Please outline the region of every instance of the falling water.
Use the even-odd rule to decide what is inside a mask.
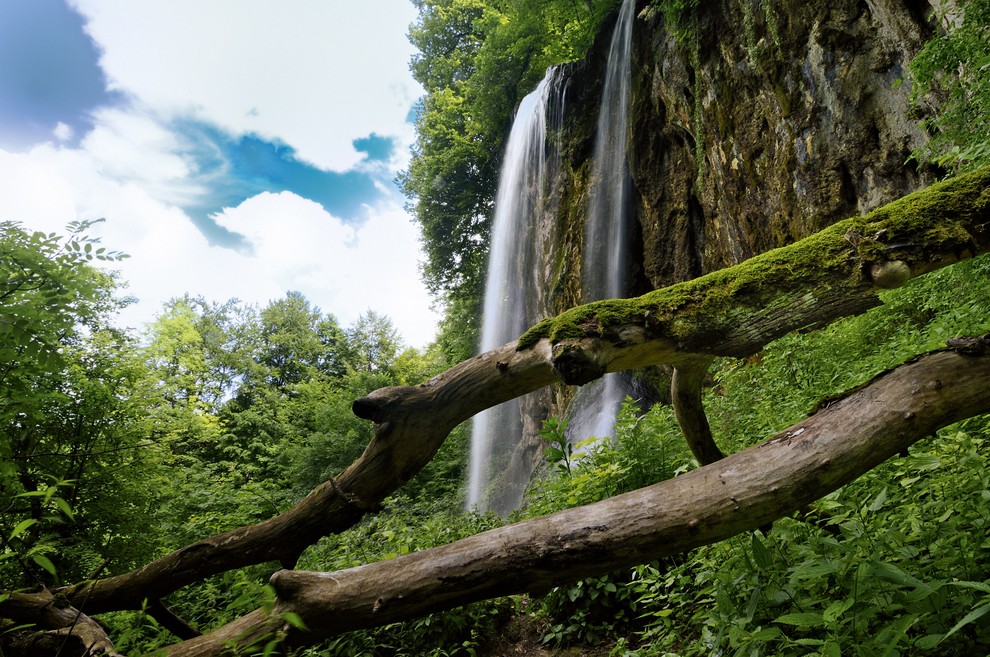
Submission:
[[[631,42],[635,0],[624,0],[613,34],[608,57],[593,154],[589,196],[589,209],[584,242],[582,286],[585,302],[627,296],[629,201],[631,182],[626,159],[627,152],[628,114],[631,80]],[[611,374],[581,388],[572,403],[569,435],[573,442],[589,436],[604,437],[612,434],[619,405],[626,395],[628,386],[620,374]]]
[[[546,118],[555,94],[561,93],[554,79],[554,69],[550,69],[538,87],[521,101],[507,144],[496,199],[483,314],[481,352],[488,351],[518,337],[539,317],[542,288],[541,258],[543,247],[537,220],[546,203],[546,179],[548,164]],[[523,437],[524,399],[510,401],[477,415],[473,423],[467,507],[505,514],[518,506],[529,471],[518,473],[507,472],[515,449]],[[488,495],[485,490],[497,479],[500,489],[496,495]]]

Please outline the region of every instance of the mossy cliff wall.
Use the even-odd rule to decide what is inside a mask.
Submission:
[[[634,189],[633,257],[628,274],[629,294],[638,294],[735,264],[758,253],[793,242],[845,217],[861,214],[930,182],[905,160],[925,138],[912,115],[907,63],[930,36],[928,2],[885,0],[721,0],[702,3],[697,28],[666,26],[662,14],[640,1],[634,31],[633,90],[628,162]],[[546,261],[549,284],[548,315],[580,303],[580,270],[589,165],[611,24],[606,26],[586,62],[570,66],[560,143],[561,161],[555,184],[558,202],[555,218],[545,228],[548,242],[557,245]]]
[[[881,0],[702,0],[696,28],[666,25],[662,13],[639,0],[634,30],[633,71],[628,163],[633,186],[628,296],[634,296],[730,266],[770,249],[789,244],[850,216],[860,215],[931,182],[932,176],[905,162],[925,138],[911,107],[907,63],[931,35],[928,2]],[[543,314],[550,317],[587,300],[581,297],[582,248],[588,204],[588,182],[605,65],[613,24],[606,24],[585,61],[564,66],[559,120],[553,122],[560,158],[554,158],[551,201],[543,220],[542,243],[554,246],[544,254]],[[514,456],[531,472],[539,462],[543,446],[536,429],[543,416],[563,414],[575,389],[557,386],[534,397],[529,426]],[[659,379],[640,388],[647,399],[664,399],[663,374],[633,383]]]

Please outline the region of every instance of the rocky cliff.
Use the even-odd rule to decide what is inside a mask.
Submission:
[[[633,187],[628,294],[635,295],[741,262],[753,255],[795,241],[841,219],[864,212],[925,185],[931,177],[907,162],[911,151],[925,140],[911,106],[907,63],[931,35],[928,2],[881,0],[728,0],[701,3],[698,21],[686,26],[667,26],[661,13],[640,0],[634,30],[633,79],[628,165]],[[549,316],[581,302],[581,267],[591,159],[605,61],[612,27],[607,23],[586,61],[566,66],[556,138],[560,158],[554,170],[552,204],[544,218],[543,243],[555,245],[545,255],[546,292],[544,313]],[[533,426],[514,456],[536,467],[542,450]],[[559,414],[573,391],[558,390],[537,407]]]
[[[634,255],[629,275],[629,292],[634,295],[737,263],[755,254],[790,243],[843,218],[865,212],[928,182],[908,160],[911,151],[925,139],[912,113],[906,63],[931,35],[927,17],[931,10],[927,2],[862,1],[726,0],[703,3],[697,27],[667,27],[661,14],[640,3],[634,34],[634,69],[629,166],[634,188]],[[558,247],[546,261],[553,291],[547,311],[553,313],[580,301],[579,282],[588,171],[610,25],[606,28],[587,61],[571,66],[560,144],[561,164],[555,184],[560,199],[556,215],[546,229]]]

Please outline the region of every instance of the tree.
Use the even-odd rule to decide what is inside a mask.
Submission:
[[[913,98],[917,104],[939,109],[926,115],[924,124],[934,136],[913,156],[961,171],[970,170],[990,163],[990,76],[986,73],[990,58],[990,41],[987,37],[987,27],[990,23],[990,0],[964,0],[957,9],[936,9],[946,32],[929,41],[911,62],[910,69],[914,78]]]
[[[397,330],[389,318],[369,310],[358,318],[346,332],[346,358],[348,366],[356,371],[371,373],[378,372],[391,376],[401,348],[401,341]]]
[[[558,380],[577,385],[612,371],[656,362],[692,369],[711,355],[750,355],[787,332],[819,326],[877,305],[878,292],[990,248],[990,169],[981,169],[897,201],[864,217],[848,219],[802,241],[724,270],[634,299],[608,300],[577,307],[538,325],[514,342],[465,362],[419,386],[384,388],[354,402],[355,414],[375,422],[375,436],[359,459],[343,472],[317,487],[295,507],[268,520],[196,542],[140,569],[114,577],[78,583],[59,591],[60,608],[86,606],[87,613],[138,607],[190,583],[233,568],[277,559],[289,569],[303,550],[321,536],[351,525],[429,461],[452,428],[482,409]],[[585,508],[579,508],[503,529],[401,560],[330,574],[279,571],[271,580],[278,597],[272,609],[259,609],[211,633],[168,648],[171,655],[216,655],[231,647],[285,638],[294,646],[363,624],[386,622],[427,609],[560,582],[724,537],[763,524],[846,482],[940,426],[990,409],[986,337],[960,342],[952,352],[939,353],[895,370],[758,446],[665,483]],[[45,615],[53,596],[43,593],[13,593],[0,602],[0,614],[17,622],[66,623]],[[707,438],[685,432],[694,449]]]
[[[337,377],[344,372],[339,352],[343,336],[333,316],[323,316],[319,309],[311,307],[309,302],[300,292],[289,292],[284,299],[273,301],[260,312],[260,343],[258,357],[259,363],[267,368],[268,384],[280,389],[309,379],[317,372]]]
[[[0,568],[5,582],[28,584],[53,581],[58,576],[76,578],[94,570],[110,554],[129,567],[150,554],[118,539],[128,535],[145,495],[118,472],[122,464],[132,461],[135,452],[142,449],[142,399],[138,391],[140,364],[132,341],[108,325],[122,302],[115,298],[115,276],[90,266],[92,260],[118,260],[123,254],[106,250],[83,234],[93,222],[72,222],[68,237],[27,231],[15,222],[2,222],[0,228],[0,385],[5,392],[0,398],[0,538],[4,539]],[[124,507],[108,508],[101,503],[101,490],[115,486],[128,501]],[[15,555],[22,564],[18,574],[10,568]]]

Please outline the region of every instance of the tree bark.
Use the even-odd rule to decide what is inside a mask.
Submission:
[[[39,629],[24,633],[0,634],[0,654],[16,656],[53,655],[57,654],[63,657],[87,657],[99,655],[106,657],[124,657],[116,652],[112,642],[101,625],[75,608],[69,606],[45,589],[34,593],[13,592],[3,605],[4,617],[16,622],[33,624]]]
[[[211,634],[170,647],[169,657],[204,657],[222,654],[227,642],[255,642],[275,632],[284,633],[288,646],[304,645],[351,630],[396,622],[479,600],[518,593],[538,591],[681,552],[758,527],[797,510],[844,485],[943,426],[990,410],[989,334],[978,343],[982,348],[933,353],[877,377],[873,382],[762,443],[674,479],[599,502],[482,533],[442,547],[334,573],[280,570],[270,579],[279,599],[270,617],[257,612]],[[295,629],[278,620],[289,611],[300,616],[310,631]]]

